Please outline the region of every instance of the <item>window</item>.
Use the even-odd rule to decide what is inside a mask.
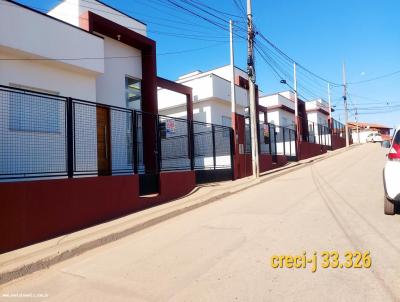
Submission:
[[[232,121],[231,117],[222,116],[221,120],[222,124],[222,126],[232,127]]]
[[[286,117],[282,117],[282,125],[280,126],[285,127],[289,126],[288,125],[288,119]]]
[[[230,117],[222,116],[222,126],[231,127],[232,127],[232,119]],[[229,131],[225,130],[223,132],[223,137],[229,137],[230,134]]]
[[[125,79],[126,99],[126,105],[128,109],[139,110],[140,112],[141,108],[141,80],[132,78],[127,76]]]
[[[57,99],[32,93],[32,94],[19,94],[9,93],[9,129],[13,131],[41,132],[48,133],[59,133],[61,130],[60,124],[63,117],[63,110],[65,103]],[[10,84],[11,86],[23,89],[28,89],[32,91],[43,92],[50,93],[50,91],[41,89],[14,84]],[[53,94],[58,95],[58,92],[51,92]]]

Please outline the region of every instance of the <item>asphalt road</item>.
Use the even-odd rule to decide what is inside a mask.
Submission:
[[[17,298],[6,298],[6,294],[36,295],[35,301],[262,301],[400,301],[400,215],[391,217],[383,215],[383,188],[381,176],[387,150],[372,144],[356,148],[247,190],[235,195],[185,214],[130,236],[4,286],[0,290],[0,299],[15,302]],[[370,252],[372,263],[370,268],[322,268],[322,259],[320,255],[322,251],[338,251],[342,265],[347,251]],[[311,264],[307,264],[306,268],[272,268],[271,257],[275,255],[306,255],[310,258],[317,251],[317,271],[313,273]]]

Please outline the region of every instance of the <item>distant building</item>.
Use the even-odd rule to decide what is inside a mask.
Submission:
[[[295,106],[294,102],[295,98],[294,94],[290,91],[282,92],[270,95],[263,96],[259,98],[259,104],[267,108],[267,114],[268,122],[275,125],[288,128],[295,129]]]
[[[231,66],[228,65],[205,72],[197,71],[184,75],[180,76],[176,82],[192,88],[193,90],[193,120],[203,122],[216,124],[232,127],[231,98],[231,85],[232,75]],[[158,108],[160,114],[176,117],[186,118],[186,102],[184,98],[178,94],[164,89],[158,89]],[[245,110],[249,105],[247,89],[238,85],[240,78],[247,79],[247,73],[235,66],[235,79],[236,108],[236,112],[241,115],[245,115]]]
[[[358,122],[349,122],[348,125],[350,130],[352,130],[352,137],[354,142],[362,143],[366,143],[366,139],[369,134],[372,133],[380,133],[382,137],[383,140],[390,140],[390,132],[392,128],[384,125],[374,123]],[[358,135],[357,130],[358,128],[359,133]]]
[[[308,121],[327,127],[329,126],[329,117],[330,113],[329,104],[325,101],[322,99],[316,99],[318,100],[307,101],[306,103],[306,107],[307,117]],[[332,111],[333,113],[333,109],[331,109]]]

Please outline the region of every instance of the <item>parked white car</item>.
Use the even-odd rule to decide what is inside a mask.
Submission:
[[[381,142],[383,141],[382,138],[381,134],[377,133],[371,133],[367,136],[366,141],[369,142],[373,142],[373,143],[377,142]]]
[[[387,215],[394,215],[396,206],[400,205],[400,125],[396,130],[388,153],[387,158],[386,164],[383,173],[383,177],[385,193],[384,200],[384,213]]]

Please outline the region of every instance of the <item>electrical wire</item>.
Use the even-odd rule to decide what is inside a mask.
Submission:
[[[101,60],[116,59],[139,58],[143,56],[146,56],[146,54],[141,54],[143,55],[131,56],[118,56],[96,57],[89,57],[67,58],[0,58],[0,61],[68,61],[91,60]],[[167,52],[155,54],[158,56],[173,55],[192,52],[208,49],[219,46],[226,43],[217,43],[212,45],[198,48],[186,49],[186,50]]]
[[[379,80],[390,77],[395,75],[400,74],[400,70],[399,70],[387,74],[372,78],[360,81],[353,82],[349,82],[346,84],[351,85],[356,85],[361,84],[368,83]]]

